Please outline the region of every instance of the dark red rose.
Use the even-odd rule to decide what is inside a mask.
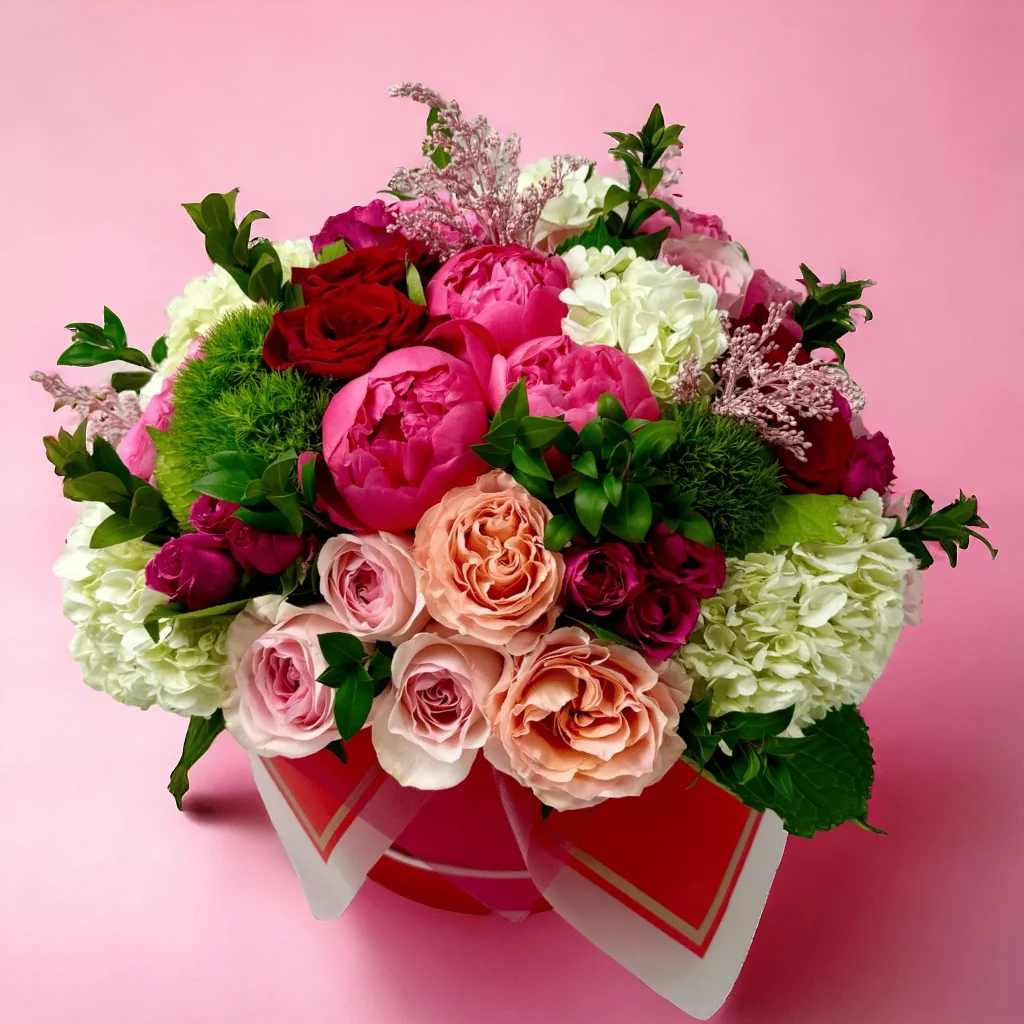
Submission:
[[[305,302],[309,304],[341,286],[354,282],[405,287],[407,259],[423,269],[430,259],[423,247],[400,236],[395,236],[383,244],[352,250],[333,260],[308,268],[293,268],[292,281],[300,286]]]
[[[300,308],[277,313],[265,340],[263,354],[265,363],[273,370],[295,367],[311,374],[348,380],[359,376],[371,369],[385,352],[420,342],[431,322],[425,307],[414,303],[393,287],[352,281],[345,286],[334,288]]]
[[[191,612],[212,607],[225,602],[241,581],[242,570],[229,550],[224,537],[192,532],[170,539],[156,553],[145,567],[146,585],[151,589],[168,595],[172,601],[184,603]]]
[[[717,545],[709,548],[670,529],[663,523],[659,523],[651,531],[645,544],[638,548],[639,561],[649,576],[684,585],[699,599],[711,598],[724,584],[726,575],[726,565],[724,553]]]
[[[698,600],[689,588],[661,580],[652,579],[631,593],[624,615],[615,623],[620,634],[637,642],[647,656],[656,660],[672,657],[686,641],[696,624],[700,610]]]
[[[837,412],[828,420],[798,420],[798,425],[810,443],[810,448],[804,451],[805,461],[798,459],[793,451],[785,449],[775,449],[783,469],[782,482],[793,491],[803,493],[842,494],[844,480],[856,448],[856,442],[850,424],[850,407],[838,393],[835,399]]]
[[[220,535],[227,533],[235,521],[232,514],[242,506],[232,502],[211,497],[207,495],[202,495],[192,504],[190,512],[190,523],[201,533]]]

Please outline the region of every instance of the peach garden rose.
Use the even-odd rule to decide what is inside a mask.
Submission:
[[[534,648],[540,635],[550,630],[562,608],[559,599],[564,572],[562,556],[543,547],[543,534],[551,513],[509,474],[497,469],[480,476],[474,484],[454,489],[424,515],[416,529],[413,555],[424,573],[423,581],[426,606],[433,618],[450,630],[505,648],[514,656]]]
[[[654,667],[639,653],[622,645],[594,643],[583,629],[566,626],[543,636],[533,651],[517,659],[510,678],[490,692],[483,708],[493,731],[484,753],[494,767],[516,778],[548,806],[560,810],[589,807],[611,797],[634,796],[666,774],[685,747],[675,730],[693,681],[673,661]]]

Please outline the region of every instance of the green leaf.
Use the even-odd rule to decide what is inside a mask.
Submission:
[[[553,491],[555,498],[561,498],[568,494],[573,492],[586,478],[579,472],[573,471],[560,477],[554,482]]]
[[[480,444],[478,445],[471,445],[470,449],[489,465],[496,468],[506,468],[511,461],[511,450],[505,450],[496,446],[488,444]]]
[[[248,266],[249,255],[248,251],[252,224],[256,221],[262,219],[268,219],[268,215],[257,209],[247,213],[238,226],[237,234],[232,245],[232,255],[236,263],[241,266]]]
[[[572,461],[573,469],[584,476],[596,480],[599,476],[599,471],[594,453],[591,451],[585,451],[584,453]]]
[[[323,247],[320,252],[317,258],[319,263],[323,264],[331,261],[344,255],[349,251],[347,245],[343,239],[338,240]]]
[[[152,379],[152,373],[147,371],[114,372],[111,377],[111,386],[118,392],[130,391],[138,392]]]
[[[73,478],[65,479],[64,494],[73,500],[100,502],[110,504],[127,499],[128,491],[117,475],[101,471],[94,471]]]
[[[624,488],[622,479],[612,474],[606,474],[602,480],[602,486],[607,497],[611,505],[615,507],[619,506],[621,502]]]
[[[716,735],[730,744],[735,740],[741,739],[752,740],[761,740],[769,736],[776,736],[790,726],[796,708],[792,706],[775,712],[761,713],[731,712],[715,720]]]
[[[563,254],[578,245],[583,245],[584,247],[601,249],[608,246],[617,252],[624,244],[611,233],[605,219],[600,217],[590,228],[580,234],[566,238],[556,247],[556,254]]]
[[[549,481],[553,479],[551,472],[542,456],[517,444],[513,447],[512,456],[514,466],[525,474]]]
[[[628,418],[625,410],[617,398],[612,393],[606,392],[599,397],[597,405],[597,415],[602,418],[608,419],[617,424],[624,424]]]
[[[166,336],[162,335],[154,343],[151,350],[151,359],[154,364],[162,363],[167,357],[167,345]]]
[[[103,312],[103,335],[115,349],[124,349],[127,345],[127,338],[123,323],[115,313],[104,305]]]
[[[406,283],[409,299],[413,302],[422,306],[426,306],[426,299],[421,277],[415,264],[407,259],[406,264]]]
[[[329,665],[345,665],[362,662],[366,655],[362,642],[358,638],[343,632],[319,633],[318,640],[322,654]]]
[[[509,391],[502,402],[491,424],[491,430],[502,423],[511,422],[518,423],[529,414],[529,405],[525,378],[521,378]]]
[[[664,228],[656,232],[636,234],[623,243],[633,249],[638,256],[648,259],[655,259],[659,254],[662,244],[668,236],[670,228]]]
[[[689,509],[680,519],[677,530],[681,535],[706,547],[713,548],[716,542],[713,530],[707,519],[702,515]]]
[[[117,351],[117,358],[125,362],[147,368],[152,367],[149,357],[145,353],[138,349],[132,348],[122,348]]]
[[[579,522],[590,535],[596,538],[600,532],[602,520],[609,501],[601,484],[592,480],[585,480],[576,490],[574,496],[574,508]]]
[[[311,507],[315,506],[317,492],[316,481],[316,457],[313,456],[306,459],[300,472],[300,480],[302,495],[307,505]]]
[[[546,450],[565,429],[566,425],[563,419],[559,418],[527,415],[520,421],[517,435],[520,442],[524,447],[531,449]]]
[[[94,440],[92,458],[97,468],[118,478],[126,491],[130,491],[143,482],[132,475],[119,456],[113,446],[102,437],[97,436]]]
[[[91,536],[90,547],[96,549],[107,547],[145,536],[149,529],[131,523],[127,517],[117,514],[113,514],[98,525]]]
[[[801,345],[810,353],[819,348],[828,348],[836,351],[842,364],[844,352],[837,339],[857,329],[857,322],[853,316],[853,310],[862,312],[864,323],[872,319],[872,312],[867,306],[858,301],[867,287],[873,286],[875,282],[867,279],[854,281],[847,280],[845,270],[841,270],[839,283],[822,285],[819,278],[804,263],[800,267],[804,285],[808,293],[805,301],[796,305],[793,312],[794,318],[802,329]]]
[[[611,184],[606,192],[603,204],[603,212],[607,213],[624,204],[637,201],[641,198],[638,194],[627,190],[616,184]]]
[[[612,643],[637,649],[637,644],[633,641],[594,623],[569,615],[564,615],[566,620],[583,627],[593,634],[596,639],[605,643]]]
[[[367,673],[365,679],[354,679],[338,688],[335,693],[334,704],[334,719],[342,739],[346,741],[352,739],[364,725],[371,709],[374,695],[374,684]]]
[[[552,551],[560,551],[569,543],[579,530],[578,524],[566,514],[560,513],[553,516],[546,525],[543,541],[546,549]]]
[[[190,787],[188,772],[208,750],[216,737],[225,727],[223,713],[219,709],[208,718],[191,717],[187,728],[181,756],[171,773],[167,789],[173,797],[178,810],[182,810],[182,799]]]
[[[604,525],[608,531],[623,540],[634,543],[640,543],[645,540],[652,523],[653,511],[651,500],[647,490],[641,484],[630,482],[625,485],[623,500],[618,507],[611,510],[605,518]]]
[[[758,550],[771,551],[784,547],[790,547],[795,543],[819,542],[842,544],[845,538],[836,528],[839,512],[849,499],[842,495],[795,494],[780,497],[772,508],[764,536],[758,546]]]
[[[786,758],[789,780],[780,781],[779,762],[772,758],[772,771],[744,783],[732,780],[727,783],[745,804],[759,811],[771,809],[783,819],[787,831],[795,835],[809,837],[849,821],[864,821],[874,777],[873,756],[867,728],[857,708],[850,704],[829,712],[819,723],[805,729],[805,736],[793,748],[792,754]],[[711,766],[712,773],[718,775],[721,755],[716,755]]]
[[[937,542],[947,556],[951,567],[957,566],[958,551],[967,549],[972,539],[982,541],[994,559],[998,553],[989,540],[972,527],[987,529],[987,524],[977,515],[978,505],[976,497],[967,497],[961,489],[958,500],[932,513],[933,501],[924,491],[916,490],[912,496],[905,523],[895,533],[902,546],[917,558],[920,570],[927,568],[935,561],[924,541]]]
[[[92,343],[81,341],[71,345],[60,354],[57,360],[57,365],[82,366],[92,366],[121,359],[120,353],[108,348],[98,346]]]
[[[679,439],[679,423],[672,420],[661,420],[647,424],[631,435],[634,447],[634,460],[639,462],[660,461],[668,451]]]

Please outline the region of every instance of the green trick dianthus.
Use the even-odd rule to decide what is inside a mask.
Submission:
[[[783,492],[777,459],[752,429],[729,418],[712,414],[706,401],[699,400],[670,408],[669,413],[677,419],[681,428],[681,440],[669,450],[661,469],[664,473],[684,490],[696,492],[694,508],[709,521],[717,542],[728,556],[741,557],[756,548],[756,542],[763,533],[773,506]]]
[[[332,393],[328,383],[315,381],[294,370],[270,371],[263,362],[262,345],[275,311],[272,306],[258,306],[229,312],[213,328],[203,343],[203,357],[184,363],[173,386],[174,414],[166,437],[159,446],[157,481],[161,484],[161,462],[166,476],[172,476],[175,490],[182,491],[185,481],[194,481],[208,473],[207,458],[217,452],[238,450],[270,461],[288,451],[320,450],[322,417]],[[183,491],[179,504],[183,507],[186,497]]]

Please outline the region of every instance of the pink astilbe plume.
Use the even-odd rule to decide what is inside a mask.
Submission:
[[[116,448],[121,441],[142,414],[138,394],[128,391],[119,393],[109,385],[92,388],[85,386],[71,387],[58,375],[36,371],[30,374],[30,379],[39,383],[55,400],[54,410],[68,407],[87,422],[87,440],[99,436]]]
[[[766,358],[774,346],[773,339],[793,304],[771,302],[767,322],[759,331],[747,325],[731,330],[727,316],[723,316],[723,324],[730,337],[728,352],[713,367],[718,379],[711,407],[712,412],[751,425],[768,444],[791,451],[798,460],[806,461],[805,451],[811,446],[799,424],[799,420],[830,419],[838,412],[833,396],[836,391],[845,398],[855,413],[865,405],[863,394],[841,366],[816,360],[800,365],[796,361],[800,346],[794,344],[783,362]],[[699,391],[700,372],[694,360],[682,363],[673,388],[673,398],[680,403],[692,400]]]
[[[481,116],[466,120],[457,102],[450,101],[420,83],[401,83],[390,88],[390,96],[408,97],[437,111],[423,146],[426,154],[442,149],[450,158],[443,168],[431,161],[418,168],[398,168],[390,182],[390,189],[420,199],[418,207],[399,212],[393,228],[407,237],[420,239],[443,258],[462,249],[484,243],[532,245],[535,228],[547,200],[561,193],[565,176],[590,162],[581,157],[554,156],[550,174],[543,182],[518,191],[520,139],[515,133],[504,138]]]

